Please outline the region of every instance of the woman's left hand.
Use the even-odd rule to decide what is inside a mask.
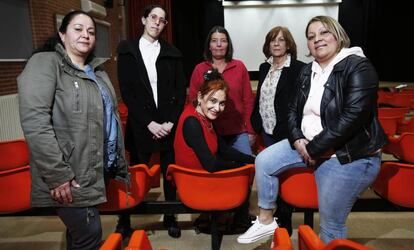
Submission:
[[[297,152],[299,153],[303,160],[306,165],[311,166],[315,165],[316,162],[310,156],[307,151],[306,146],[309,142],[307,139],[299,139],[294,142],[294,146]]]
[[[256,135],[254,134],[249,134],[248,133],[249,143],[251,147],[255,144],[256,140]]]
[[[75,187],[78,188],[81,186],[73,179],[70,181],[66,182],[63,184],[49,191],[52,197],[52,199],[57,201],[60,203],[72,203],[73,199],[71,189],[71,187]]]

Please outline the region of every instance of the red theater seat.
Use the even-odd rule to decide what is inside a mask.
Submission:
[[[155,165],[150,169],[144,164],[139,164],[128,168],[131,176],[131,185],[129,186],[122,182],[112,179],[111,178],[107,187],[107,202],[99,206],[99,209],[103,211],[117,211],[126,209],[131,208],[139,204],[144,198],[152,186],[154,176],[159,176],[160,169],[160,165]]]
[[[383,198],[397,205],[405,207],[414,208],[414,165],[410,164],[395,162],[384,162],[381,166],[381,170],[372,186],[375,192]]]
[[[298,231],[298,242],[299,250],[357,250],[373,250],[373,249],[347,239],[336,239],[332,241],[325,245],[316,233],[309,226],[305,225],[300,225]]]
[[[216,220],[217,212],[232,209],[241,205],[246,199],[249,192],[249,187],[253,180],[254,176],[254,165],[250,164],[239,168],[232,169],[211,173],[204,170],[196,170],[172,164],[168,166],[167,174],[168,178],[173,180],[177,188],[177,193],[184,205],[197,210],[211,212],[211,230],[212,242],[211,240],[212,249],[220,249],[221,236],[217,229]]]
[[[13,140],[15,141],[0,142],[0,213],[12,213],[30,209],[30,202],[31,180],[29,162],[29,152],[25,140]]]

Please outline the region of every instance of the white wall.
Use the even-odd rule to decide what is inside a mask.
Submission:
[[[313,58],[305,56],[309,53],[306,44],[305,29],[308,22],[312,17],[319,15],[327,15],[337,19],[340,0],[312,0],[292,1],[288,0],[270,1],[244,1],[236,2],[223,0],[225,28],[229,31],[234,47],[234,58],[242,60],[249,71],[258,71],[259,66],[265,59],[262,49],[266,35],[270,29],[276,26],[286,26],[291,32],[297,45],[298,55],[298,59],[309,63]]]

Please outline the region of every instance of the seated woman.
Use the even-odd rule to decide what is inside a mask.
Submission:
[[[209,70],[204,74],[205,82],[199,87],[197,97],[192,104],[187,105],[184,110],[179,119],[174,143],[175,155],[175,164],[194,169],[203,169],[211,173],[222,170],[236,168],[244,165],[248,163],[254,163],[255,158],[250,155],[244,154],[227,145],[221,137],[217,135],[213,127],[212,123],[224,110],[226,102],[228,86],[217,70]],[[248,203],[247,201],[236,210],[233,221],[233,230],[245,224],[252,225],[248,213]],[[199,219],[196,223],[201,221]]]

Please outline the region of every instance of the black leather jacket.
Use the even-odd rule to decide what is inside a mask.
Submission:
[[[321,120],[323,131],[314,137],[307,145],[307,150],[309,154],[313,159],[317,159],[329,152],[334,152],[341,164],[346,164],[358,159],[372,155],[387,143],[387,138],[377,118],[377,101],[378,79],[376,72],[374,68],[368,59],[354,55],[350,55],[335,65],[332,72],[324,86],[325,88],[321,102]],[[311,68],[312,63],[308,63],[302,70],[297,80],[297,86],[299,89],[295,98],[289,107],[288,121],[289,129],[289,139],[292,145],[297,139],[305,138],[301,130],[301,124],[304,106],[309,95],[311,78],[312,73]]]

